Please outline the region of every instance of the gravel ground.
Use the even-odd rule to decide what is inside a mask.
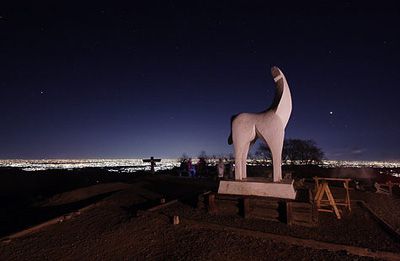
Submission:
[[[147,260],[262,260],[270,260],[372,260],[368,258],[349,255],[343,252],[332,252],[288,245],[254,237],[243,236],[227,231],[218,231],[210,229],[200,229],[183,224],[175,226],[171,225],[169,218],[163,215],[153,214],[122,221],[113,216],[105,215],[104,211],[98,209],[73,221],[51,227],[41,232],[12,242],[0,247],[0,260],[119,260],[124,259]]]
[[[396,251],[400,249],[399,245],[381,230],[365,211],[356,207],[351,215],[338,222],[332,215],[321,215],[321,226],[317,228],[289,227],[281,223],[250,219],[243,219],[237,216],[222,216],[209,215],[185,203],[178,203],[153,213],[140,211],[150,206],[149,202],[155,202],[162,197],[169,198],[178,197],[192,193],[196,194],[209,187],[205,182],[201,184],[192,180],[161,177],[139,182],[126,190],[118,192],[104,199],[95,207],[77,217],[62,223],[47,227],[39,232],[15,239],[8,243],[0,243],[0,260],[119,260],[123,259],[152,260],[283,260],[371,260],[368,258],[350,255],[345,252],[333,252],[275,242],[272,240],[239,234],[231,231],[218,230],[210,228],[200,228],[189,224],[171,225],[170,215],[178,214],[183,218],[200,218],[204,221],[268,232],[352,245],[369,247],[376,250]]]
[[[339,244],[349,245],[383,251],[400,252],[400,243],[395,240],[381,228],[377,222],[371,217],[369,213],[360,207],[354,206],[351,214],[343,217],[341,220],[337,220],[332,214],[326,213],[319,213],[319,226],[314,228],[298,226],[288,226],[283,223],[252,218],[244,219],[237,215],[218,215],[208,214],[203,211],[196,210],[183,204],[176,204],[162,211],[166,216],[178,215],[185,218],[230,226],[276,234],[285,235],[307,239],[311,239]]]

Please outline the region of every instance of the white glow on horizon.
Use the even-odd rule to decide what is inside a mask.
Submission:
[[[66,159],[47,159],[43,160],[0,160],[0,167],[7,167],[20,168],[26,171],[34,171],[55,169],[64,170],[69,170],[85,168],[105,168],[111,172],[116,172],[133,173],[137,171],[146,171],[150,170],[150,163],[145,163],[140,159],[78,159],[74,160]],[[346,161],[324,160],[321,164],[317,164],[321,167],[328,168],[342,167],[361,168],[365,167],[378,168],[400,168],[400,162],[378,161]],[[166,170],[171,169],[180,165],[179,159],[162,159],[162,161],[156,164],[155,169],[156,171],[161,170]],[[253,165],[258,162],[262,162],[263,160],[254,161],[252,160],[248,160],[248,165]],[[209,162],[211,165],[215,165],[218,159],[210,159]],[[193,159],[194,165],[199,159]],[[264,163],[268,163],[268,161],[264,161]]]

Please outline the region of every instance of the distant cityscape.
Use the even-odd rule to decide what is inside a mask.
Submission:
[[[105,168],[112,172],[132,172],[150,170],[150,163],[143,162],[143,159],[53,159],[33,160],[11,159],[9,160],[0,160],[0,167],[19,168],[25,171],[34,171],[56,169],[63,169],[70,170],[84,168]],[[366,167],[375,168],[400,168],[400,161],[345,161],[325,160],[317,165],[321,167],[332,168],[338,167],[353,168],[362,168]],[[180,159],[163,159],[158,163],[156,165],[155,170],[166,170],[181,166],[180,165]],[[252,160],[248,160],[249,165],[265,163],[269,165],[270,161],[260,160]],[[213,158],[208,160],[211,165],[215,165],[218,160]],[[196,163],[198,159],[194,158],[192,163]],[[292,164],[299,164],[295,162]]]

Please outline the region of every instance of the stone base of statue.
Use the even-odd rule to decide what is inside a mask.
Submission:
[[[242,180],[221,180],[219,186],[218,193],[221,194],[237,195],[256,196],[270,197],[290,199],[296,199],[296,191],[293,186],[294,180],[283,180],[280,182],[272,182],[271,179],[263,178],[247,178]]]

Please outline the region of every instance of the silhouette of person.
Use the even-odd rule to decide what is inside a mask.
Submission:
[[[196,173],[196,171],[195,167],[192,163],[191,157],[190,159],[189,157],[188,164],[188,169],[190,177],[195,177]]]
[[[225,170],[225,166],[224,162],[222,158],[220,158],[218,164],[217,163],[218,177],[219,179],[223,179]]]
[[[233,179],[234,177],[234,166],[233,161],[229,161],[228,177],[229,179]]]

